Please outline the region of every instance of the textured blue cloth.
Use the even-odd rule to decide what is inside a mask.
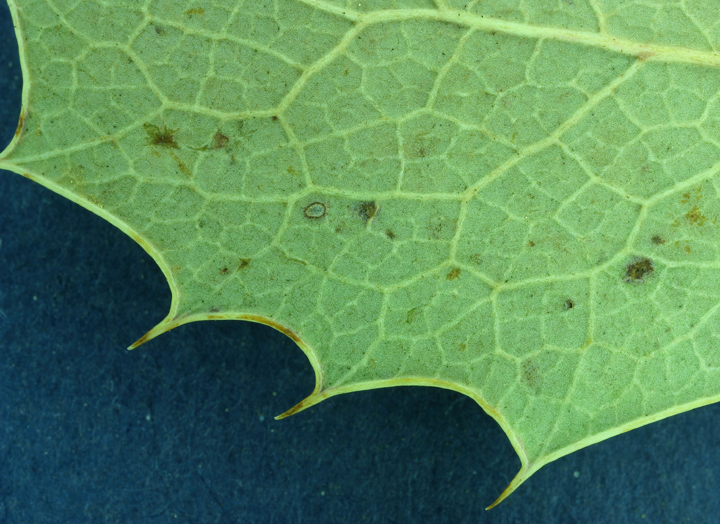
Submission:
[[[502,431],[474,402],[458,393],[431,388],[394,388],[339,396],[281,422],[272,419],[309,394],[314,385],[311,367],[294,343],[266,326],[237,322],[205,322],[182,326],[129,353],[125,348],[166,315],[171,299],[162,275],[149,256],[128,237],[88,211],[15,174],[0,171],[0,523],[316,523],[589,523],[720,522],[720,405],[710,406],[641,428],[576,453],[546,466],[498,508],[484,511],[515,474],[520,464]],[[0,149],[12,139],[20,108],[21,73],[8,9],[3,3],[0,14]]]

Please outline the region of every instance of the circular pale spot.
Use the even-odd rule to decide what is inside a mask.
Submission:
[[[326,208],[325,204],[318,202],[314,202],[305,207],[304,212],[305,217],[311,219],[318,219],[323,217],[326,213]]]

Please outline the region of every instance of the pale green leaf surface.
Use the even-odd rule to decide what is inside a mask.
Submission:
[[[457,390],[474,398],[504,428],[523,465],[501,500],[548,461],[629,429],[720,399],[720,249],[718,176],[720,147],[720,9],[715,1],[506,0],[236,1],[125,0],[121,2],[54,0],[9,0],[18,34],[25,85],[21,120],[14,140],[0,156],[0,167],[25,175],[102,216],[136,239],[155,259],[168,279],[173,297],[170,314],[132,347],[186,322],[207,319],[244,319],[270,324],[293,338],[306,353],[316,372],[316,390],[288,415],[339,393],[404,384],[432,385]]]

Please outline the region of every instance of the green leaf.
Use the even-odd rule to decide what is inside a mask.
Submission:
[[[316,372],[314,393],[282,416],[290,415],[339,393],[398,385],[430,385],[460,391],[474,399],[504,428],[523,466],[496,504],[547,462],[619,433],[717,400],[720,393],[720,250],[718,176],[720,153],[720,36],[713,22],[720,14],[715,2],[655,0],[652,4],[593,0],[571,2],[419,0],[237,2],[230,6],[176,0],[97,2],[9,0],[19,39],[25,85],[20,122],[14,140],[0,156],[0,167],[22,174],[100,215],[134,238],[159,264],[173,292],[169,315],[131,348],[183,323],[208,319],[243,319],[268,324],[288,335],[303,349]]]

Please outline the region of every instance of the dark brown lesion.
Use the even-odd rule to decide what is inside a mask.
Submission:
[[[639,258],[629,264],[626,269],[625,282],[644,282],[644,278],[654,271],[654,266],[651,260],[647,258]]]
[[[662,245],[666,243],[666,239],[665,239],[659,235],[655,235],[651,237],[651,242],[656,245]]]
[[[27,116],[27,111],[22,111],[19,118],[18,123],[18,124],[15,131],[14,136],[17,137],[22,133]]]
[[[213,137],[213,149],[220,149],[226,147],[229,143],[229,137],[218,131]]]
[[[453,280],[457,279],[460,275],[461,273],[461,269],[457,267],[455,267],[450,270],[446,276],[446,280]]]
[[[374,201],[364,201],[357,204],[357,213],[360,218],[367,223],[371,220],[376,216],[379,209],[379,205]]]
[[[213,136],[209,143],[199,148],[190,148],[199,151],[203,151],[223,149],[228,147],[230,140],[228,136],[218,130]]]
[[[565,311],[566,310],[570,310],[575,308],[575,303],[571,298],[567,298],[564,304]]]
[[[700,226],[703,226],[708,217],[703,216],[698,206],[694,206],[685,216],[690,224],[696,224]]]
[[[170,130],[164,125],[161,127],[149,123],[147,123],[143,126],[150,139],[149,143],[152,145],[171,148],[178,149],[179,147],[175,139],[175,134],[179,130]]]
[[[243,258],[239,259],[238,264],[236,271],[241,271],[245,269],[250,265],[251,259],[246,258]],[[222,275],[226,275],[230,274],[230,270],[227,266],[220,268],[220,274]]]

